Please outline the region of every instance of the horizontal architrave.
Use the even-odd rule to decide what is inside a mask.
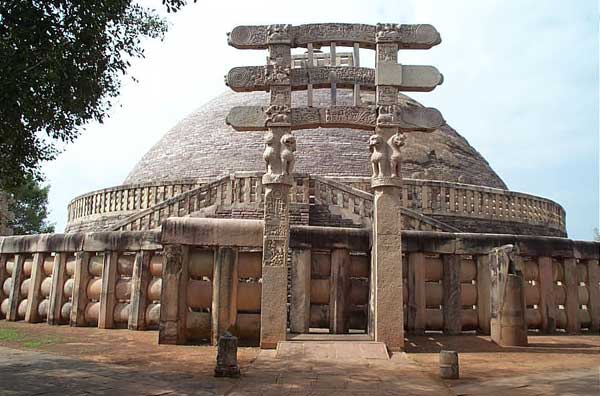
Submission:
[[[287,38],[279,38],[269,37],[269,25],[237,26],[228,34],[228,44],[239,49],[267,49],[269,44],[287,43],[293,48],[302,47],[306,48],[307,44],[311,43],[316,46],[325,46],[335,42],[337,46],[352,46],[355,42],[362,48],[374,49],[376,44],[377,26],[364,24],[332,23],[319,23],[290,26]],[[428,49],[441,43],[440,33],[430,24],[419,24],[413,25],[401,24],[399,28],[399,33],[396,39],[387,39],[386,42],[397,43],[400,49]]]
[[[371,68],[343,66],[318,66],[305,68],[295,68],[290,71],[291,90],[306,90],[309,84],[314,88],[330,88],[333,79],[337,88],[352,88],[356,84],[360,85],[362,91],[375,91],[375,70]],[[386,74],[385,85],[390,85],[407,92],[430,92],[443,82],[443,75],[434,66],[409,65],[395,65],[395,68]],[[235,92],[268,91],[270,86],[267,76],[267,69],[263,66],[245,66],[232,68],[226,76],[226,84]]]
[[[373,130],[378,126],[390,126],[397,127],[402,131],[409,132],[413,131],[430,132],[444,125],[445,122],[441,114],[437,109],[420,107],[412,105],[406,105],[398,104],[396,108],[393,124],[377,124],[377,112],[374,106],[365,107],[351,106],[334,106],[325,108],[309,107],[299,107],[291,109],[290,123],[284,125],[270,124],[266,113],[268,106],[244,106],[232,107],[226,119],[226,123],[238,131],[266,131],[269,126],[291,126],[291,130],[310,129],[319,127],[328,128],[346,128],[368,130]]]

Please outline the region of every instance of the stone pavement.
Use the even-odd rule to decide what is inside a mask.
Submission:
[[[462,396],[481,395],[489,396],[512,395],[522,396],[553,395],[586,395],[595,396],[600,395],[600,367],[595,368],[571,370],[560,372],[552,372],[545,374],[539,374],[506,378],[483,382],[467,383],[462,384],[458,381],[450,386],[454,394]]]
[[[19,395],[106,395],[159,396],[166,395],[299,396],[418,395],[482,395],[486,396],[581,395],[600,395],[600,354],[591,355],[599,363],[571,369],[548,368],[534,373],[527,365],[519,372],[497,376],[479,374],[474,376],[467,354],[463,355],[466,359],[465,375],[459,380],[442,382],[435,374],[437,370],[433,362],[425,363],[416,359],[416,354],[396,353],[388,360],[367,353],[353,352],[354,342],[316,347],[314,342],[303,346],[295,344],[279,351],[261,351],[256,359],[244,365],[241,379],[212,378],[206,365],[214,358],[202,357],[196,365],[190,361],[191,370],[174,369],[169,363],[175,359],[168,355],[153,365],[132,361],[122,364],[87,360],[80,357],[67,357],[41,351],[0,347],[0,396]],[[493,366],[500,368],[508,363],[495,353]],[[194,353],[187,347],[178,347],[182,354]],[[548,360],[548,355],[537,354],[537,361]],[[522,354],[512,363],[518,368],[520,360],[526,357]]]
[[[326,358],[322,359],[276,358],[276,351],[261,351],[257,359],[243,374],[242,379],[217,379],[212,377],[160,372],[64,357],[41,352],[16,350],[0,346],[0,395],[106,395],[158,396],[165,395],[227,395],[231,396],[338,395],[451,395],[446,386],[428,374],[403,354],[396,354],[389,360],[354,359],[339,360]]]

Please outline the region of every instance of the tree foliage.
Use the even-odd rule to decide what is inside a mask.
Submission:
[[[25,181],[11,191],[10,192],[11,199],[9,205],[9,210],[12,214],[13,218],[9,224],[14,234],[18,235],[44,233],[54,232],[54,225],[47,222],[48,210],[47,210],[49,186],[42,186],[40,182],[31,176],[26,176]]]
[[[103,121],[121,87],[121,77],[126,74],[132,59],[144,56],[142,41],[146,38],[162,38],[167,30],[167,23],[156,11],[131,1],[107,0],[100,1],[90,0],[0,0],[0,164],[0,188],[9,190],[34,179],[41,180],[39,169],[40,162],[54,159],[58,152],[57,142],[72,142],[80,133],[84,124],[90,121]],[[186,0],[162,0],[168,12],[177,11],[186,4]]]

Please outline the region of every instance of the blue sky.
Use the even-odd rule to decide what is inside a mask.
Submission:
[[[121,184],[134,165],[149,148],[179,120],[225,90],[222,77],[232,66],[264,64],[264,51],[239,51],[227,46],[225,33],[238,24],[337,22],[375,23],[380,22],[431,23],[441,32],[443,43],[430,51],[401,51],[400,63],[434,65],[445,75],[445,83],[433,92],[412,95],[423,104],[438,108],[450,125],[465,137],[486,159],[512,190],[543,196],[559,203],[566,209],[569,237],[576,239],[591,239],[593,228],[600,224],[599,105],[599,2],[590,0],[558,1],[554,0],[454,1],[415,0],[411,1],[231,1],[224,2],[200,2],[189,5],[178,14],[167,16],[172,26],[164,41],[146,42],[146,58],[134,62],[131,72],[140,82],[134,83],[126,76],[119,102],[103,125],[91,124],[75,143],[68,145],[57,160],[43,165],[50,187],[51,220],[56,223],[58,232],[65,227],[67,203],[76,196],[93,190]],[[159,0],[143,2],[157,8],[162,7]]]

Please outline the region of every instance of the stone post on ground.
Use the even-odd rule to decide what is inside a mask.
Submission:
[[[237,337],[233,336],[229,332],[225,332],[222,336],[219,337],[218,343],[217,362],[214,375],[216,377],[227,377],[236,378],[240,377],[240,370],[238,364],[237,357],[238,341]]]
[[[266,110],[267,118],[266,125],[268,129],[265,135],[265,149],[263,155],[267,169],[261,180],[265,190],[264,201],[264,220],[262,274],[261,333],[260,344],[261,348],[276,348],[278,342],[286,340],[287,328],[287,284],[288,270],[287,265],[289,241],[289,190],[293,183],[292,173],[294,168],[296,146],[295,137],[291,135],[291,85],[290,81],[291,53],[290,25],[270,25],[268,31],[269,63],[265,69],[266,78],[269,83],[271,96],[270,105]]]
[[[511,245],[507,245],[500,248],[494,249],[490,254],[491,290],[491,318],[490,325],[492,341],[501,346],[528,346],[527,334],[525,290],[525,284],[519,261],[519,252]]]

